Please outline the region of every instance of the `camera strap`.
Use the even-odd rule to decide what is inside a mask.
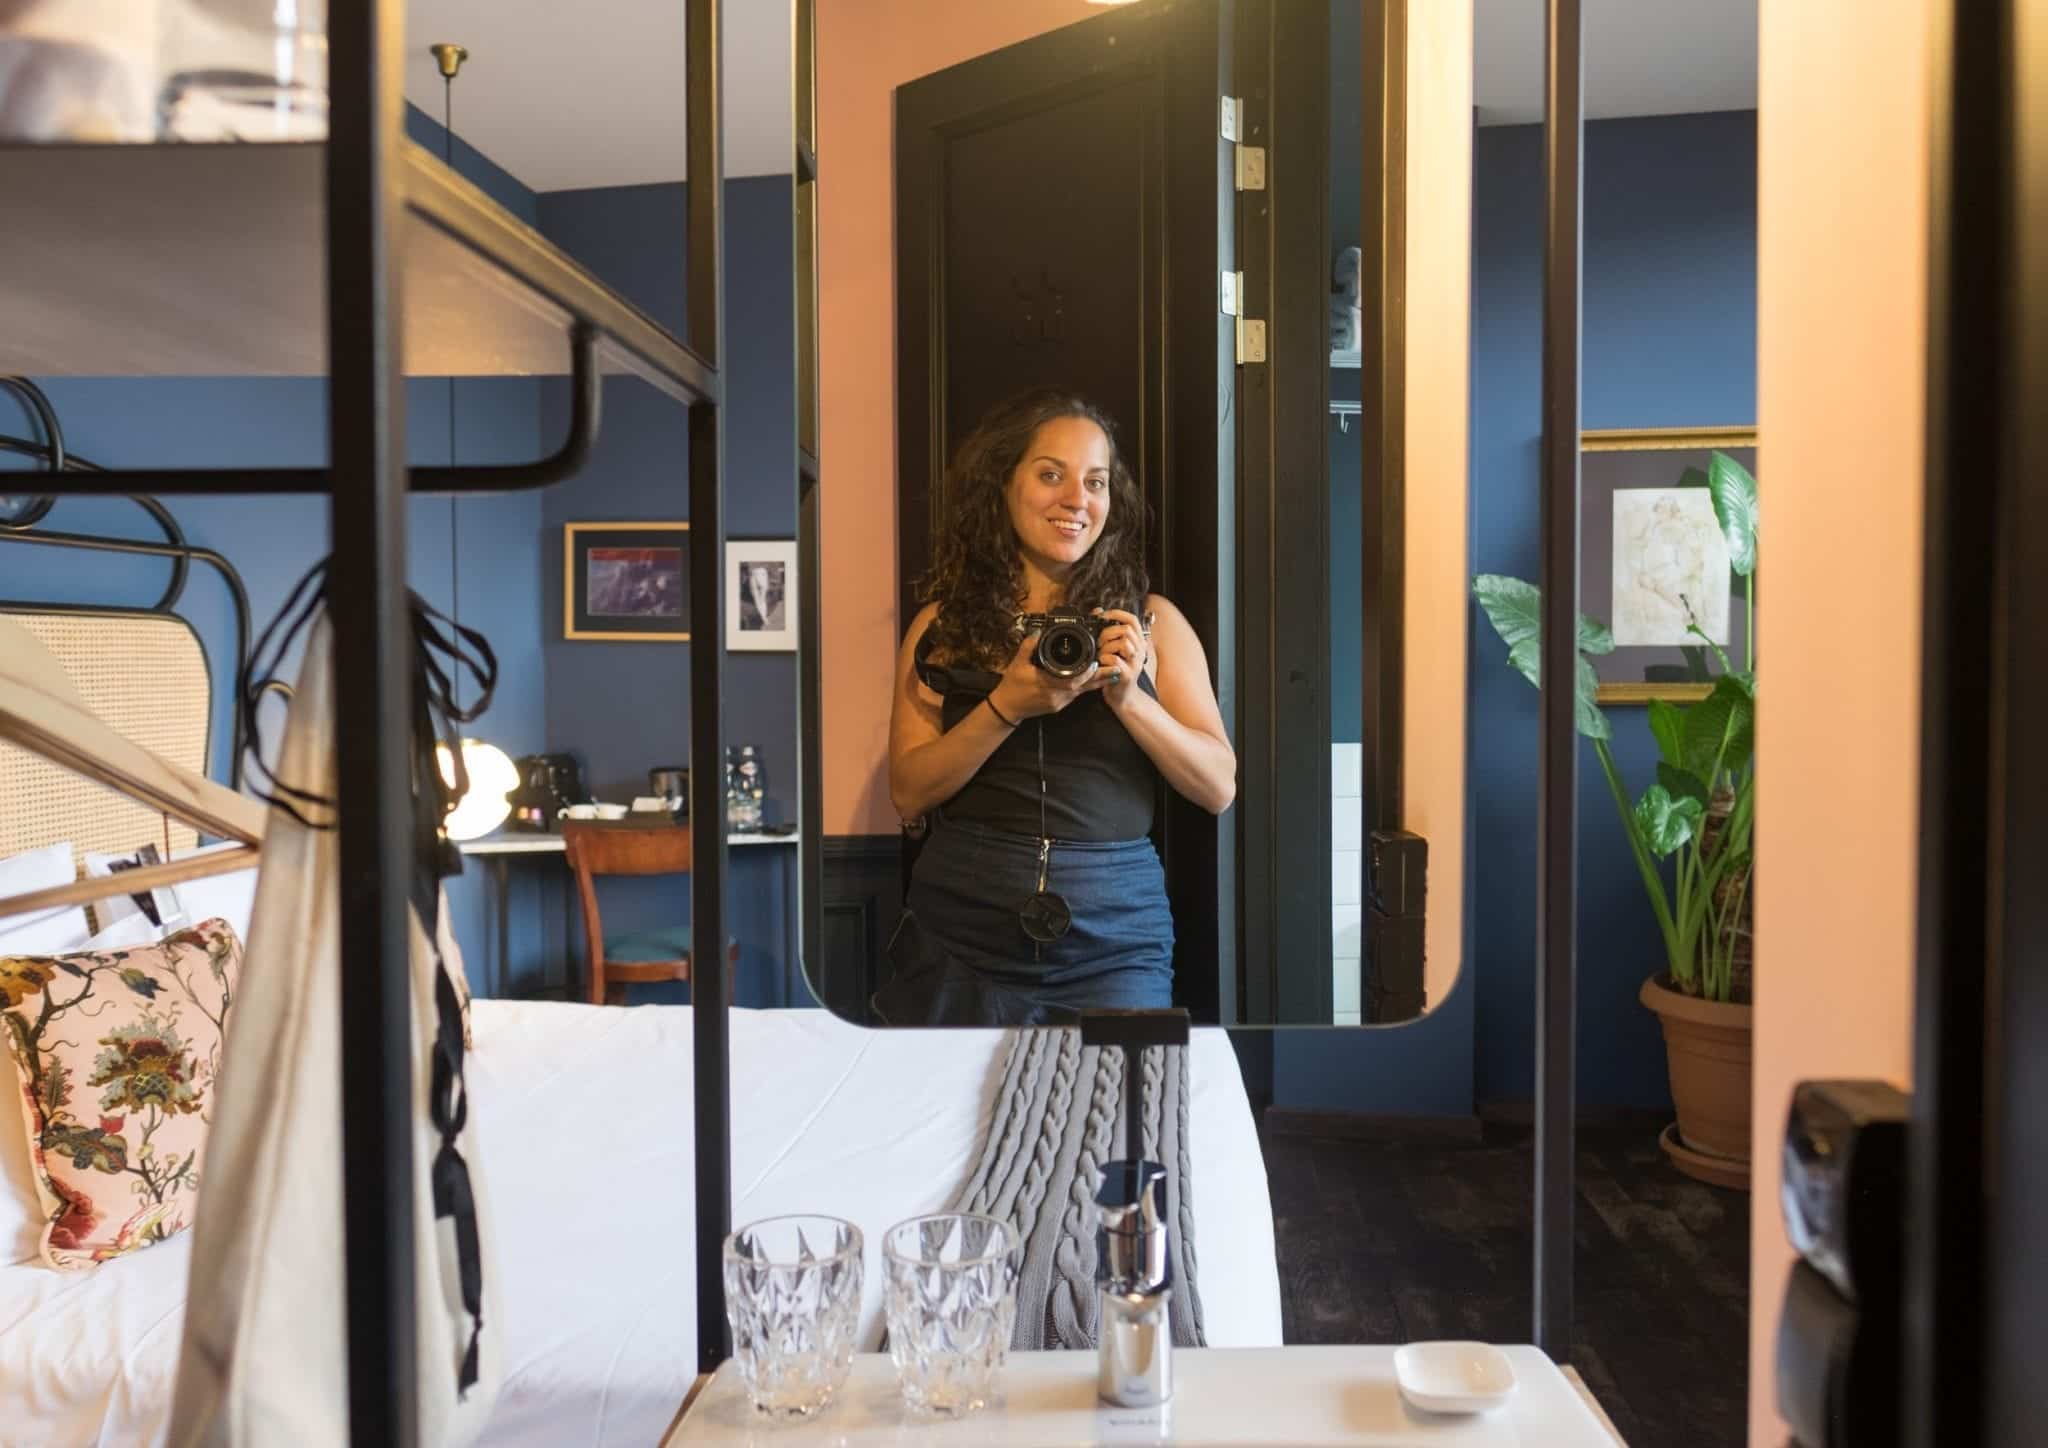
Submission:
[[[1062,895],[1047,888],[1051,850],[1054,843],[1049,834],[1047,814],[1048,781],[1045,768],[1044,717],[1036,719],[1041,822],[1036,890],[1020,909],[1019,914],[1023,930],[1034,943],[1034,959],[1040,958],[1040,947],[1064,937],[1071,927],[1071,909]]]

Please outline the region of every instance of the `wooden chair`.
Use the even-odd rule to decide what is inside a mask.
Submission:
[[[565,820],[561,823],[567,863],[576,877],[585,928],[589,1001],[594,1004],[622,1004],[626,984],[691,979],[692,929],[687,925],[609,936],[602,929],[595,884],[597,877],[688,874],[693,864],[690,829],[670,824],[617,824]],[[739,948],[732,945],[729,957],[736,968]]]

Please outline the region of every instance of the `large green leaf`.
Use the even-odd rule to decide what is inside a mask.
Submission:
[[[1539,638],[1541,632],[1540,589],[1526,581],[1502,575],[1482,574],[1474,577],[1473,592],[1497,633],[1512,651],[1522,640]],[[1582,614],[1578,618],[1577,647],[1586,654],[1600,655],[1611,653],[1615,647],[1611,631],[1596,620]]]
[[[1611,725],[1597,703],[1598,680],[1591,663],[1580,655],[1576,660],[1577,687],[1575,701],[1576,730],[1587,738],[1608,739],[1612,737]],[[1523,640],[1510,649],[1509,663],[1535,686],[1541,687],[1540,641],[1532,638]]]
[[[1481,574],[1474,578],[1473,591],[1494,629],[1511,650],[1524,641],[1536,639],[1540,634],[1540,592],[1536,586],[1523,580],[1501,575]]]
[[[1743,466],[1725,453],[1716,450],[1712,455],[1709,470],[1709,484],[1716,516],[1726,540],[1732,569],[1739,576],[1748,576],[1756,569],[1759,507],[1756,479]]]
[[[1605,740],[1612,738],[1611,724],[1597,702],[1598,679],[1591,662],[1581,655],[1577,660],[1577,685],[1575,706],[1577,729],[1580,734],[1592,739]]]
[[[1509,645],[1509,664],[1535,686],[1541,687],[1541,636],[1540,590],[1524,581],[1500,575],[1481,574],[1474,579],[1474,593],[1499,636]],[[1575,716],[1578,733],[1590,738],[1604,740],[1612,737],[1611,725],[1597,703],[1598,679],[1585,653],[1604,654],[1615,648],[1610,630],[1581,614],[1577,637]]]
[[[1697,777],[1680,767],[1660,762],[1656,770],[1659,782],[1673,799],[1692,798],[1704,807],[1708,802],[1709,794],[1706,784]]]
[[[1753,689],[1746,675],[1725,674],[1717,678],[1709,697],[1684,710],[1683,755],[1682,768],[1705,781],[1713,772],[1718,758],[1721,768],[1733,772],[1740,771],[1748,761],[1754,749],[1755,707]]]
[[[1650,786],[1638,801],[1634,810],[1635,823],[1642,838],[1650,850],[1660,858],[1668,856],[1693,838],[1703,818],[1704,810],[1699,801],[1687,796],[1675,800],[1662,784]]]
[[[1683,742],[1683,712],[1667,700],[1653,699],[1647,707],[1648,724],[1657,743],[1663,760],[1671,765],[1682,765],[1684,759]]]
[[[1539,639],[1531,637],[1517,642],[1509,651],[1509,665],[1523,675],[1532,685],[1540,688],[1541,655]]]

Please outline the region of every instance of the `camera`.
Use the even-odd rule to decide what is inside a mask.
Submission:
[[[1038,668],[1058,678],[1073,678],[1085,673],[1098,659],[1100,634],[1114,621],[1066,608],[1057,608],[1049,612],[1017,615],[1015,634],[1019,639],[1035,632],[1040,636],[1033,658]]]

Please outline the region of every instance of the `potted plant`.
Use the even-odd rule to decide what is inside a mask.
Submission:
[[[1706,698],[1684,706],[1661,700],[1650,703],[1646,720],[1661,753],[1655,780],[1632,799],[1611,752],[1612,725],[1597,703],[1597,680],[1588,656],[1608,653],[1616,645],[1606,625],[1581,615],[1577,637],[1576,716],[1579,732],[1591,740],[1664,942],[1664,965],[1641,986],[1640,999],[1661,1018],[1678,1121],[1661,1142],[1680,1169],[1702,1180],[1743,1188],[1748,1185],[1751,1038],[1750,917],[1755,787],[1754,601],[1758,512],[1756,479],[1734,459],[1715,451],[1706,474],[1689,469],[1685,481],[1705,484],[1748,606],[1742,667],[1693,623],[1695,669],[1712,687]],[[1509,651],[1509,663],[1533,683],[1540,682],[1540,597],[1537,587],[1512,577],[1479,575],[1473,592]]]

